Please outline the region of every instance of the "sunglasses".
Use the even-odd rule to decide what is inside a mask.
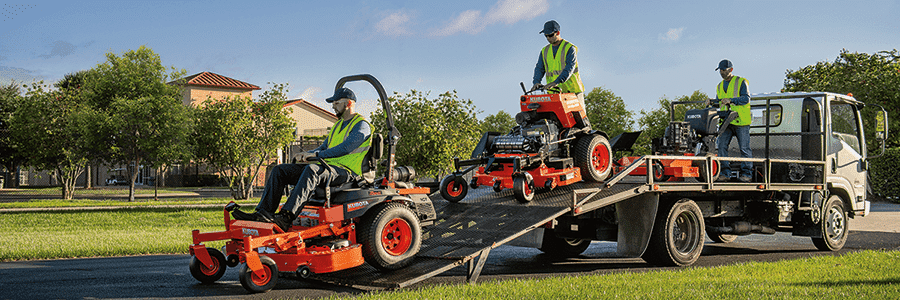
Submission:
[[[550,37],[554,36],[556,34],[555,32],[550,34],[545,34],[545,37],[549,38]]]

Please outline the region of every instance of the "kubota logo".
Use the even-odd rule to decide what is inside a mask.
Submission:
[[[368,201],[359,201],[361,202],[352,203],[347,205],[347,210],[348,212],[356,210],[366,206],[369,204]]]
[[[548,96],[544,96],[542,97],[537,97],[531,98],[531,103],[544,102],[550,102],[551,100],[552,99]]]
[[[242,231],[244,235],[260,236],[258,230],[254,229],[244,228],[242,228]]]

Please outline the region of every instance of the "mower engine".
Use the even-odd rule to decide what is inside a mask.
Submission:
[[[547,146],[546,151],[552,151],[557,149],[555,142],[559,133],[558,127],[555,122],[551,122],[546,119],[542,119],[536,124],[530,125],[526,124],[522,124],[518,127],[510,134],[495,137],[493,141],[492,148],[500,152],[508,152],[519,151],[529,153],[538,153],[543,147]]]

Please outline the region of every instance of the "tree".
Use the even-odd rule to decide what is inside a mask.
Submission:
[[[397,164],[414,166],[419,174],[427,176],[438,177],[452,170],[453,158],[458,157],[468,158],[480,138],[482,129],[477,118],[475,107],[471,100],[459,99],[455,91],[442,93],[436,99],[429,99],[427,94],[414,90],[404,95],[395,92],[390,99],[395,125],[403,136],[398,145],[396,152]],[[372,113],[371,120],[376,132],[387,133],[384,111],[379,109]]]
[[[85,102],[98,112],[89,116],[94,123],[97,130],[90,133],[86,139],[94,141],[95,151],[111,164],[125,165],[130,175],[129,200],[134,200],[134,185],[142,163],[154,163],[147,159],[165,157],[159,152],[166,152],[179,147],[171,144],[187,141],[185,137],[190,131],[189,123],[185,123],[186,119],[181,102],[181,90],[179,85],[166,83],[183,76],[186,71],[163,67],[158,55],[143,45],[136,50],[129,50],[118,56],[112,53],[106,53],[107,60],[89,71],[85,79]]]
[[[788,92],[803,91],[824,91],[844,94],[852,93],[855,98],[866,103],[881,105],[886,109],[891,120],[896,120],[900,115],[900,52],[896,49],[889,51],[881,51],[873,54],[850,52],[844,48],[834,62],[822,62],[795,70],[787,70],[784,85],[784,91]],[[900,135],[892,134],[887,141],[888,146],[895,147],[900,146]],[[900,124],[896,122],[889,122],[890,132],[900,132]],[[865,116],[864,120],[874,120],[871,110],[864,110]],[[866,134],[874,133],[874,125],[866,123]],[[869,146],[870,149],[874,147],[874,138],[870,136],[866,139],[872,142]]]
[[[502,134],[508,133],[511,129],[517,125],[514,118],[508,113],[502,110],[501,110],[496,113],[492,115],[485,117],[481,124],[481,129],[482,133],[487,132],[499,132]]]
[[[606,132],[612,138],[624,132],[632,131],[633,118],[634,113],[628,110],[622,98],[617,96],[610,90],[600,87],[595,88],[585,96],[585,108],[593,129]]]
[[[287,145],[293,138],[293,124],[287,113],[282,108],[287,93],[285,84],[275,84],[273,88],[264,92],[258,102],[254,102],[248,97],[233,96],[225,99],[207,99],[196,113],[197,125],[194,135],[197,158],[211,165],[219,172],[228,178],[229,187],[235,199],[247,199],[251,196],[253,183],[262,166],[274,157],[277,151]]]
[[[23,154],[13,142],[9,128],[10,124],[9,122],[18,105],[20,98],[20,89],[18,84],[14,82],[10,82],[10,84],[5,86],[0,86],[0,170],[4,170],[0,175],[5,177],[5,185],[16,187],[17,176],[4,176],[16,171],[18,167],[26,160]],[[0,188],[4,188],[1,184]]]
[[[634,149],[636,155],[641,155],[650,154],[650,146],[653,138],[659,138],[664,136],[666,128],[672,119],[671,110],[673,102],[687,102],[685,101],[695,102],[704,101],[710,98],[706,94],[696,90],[691,95],[677,97],[674,101],[664,97],[660,98],[658,102],[659,106],[657,109],[650,111],[641,110],[638,122],[638,126],[643,132],[637,141]],[[693,104],[679,105],[675,106],[674,121],[683,121],[687,110],[692,109],[703,108],[703,103]]]
[[[89,148],[82,136],[91,129],[84,121],[84,116],[89,114],[89,109],[79,104],[76,96],[66,94],[69,90],[52,90],[41,82],[32,84],[27,90],[25,98],[21,101],[10,119],[10,130],[12,142],[27,158],[27,164],[38,169],[54,171],[62,184],[62,199],[73,199],[75,181],[83,170]]]

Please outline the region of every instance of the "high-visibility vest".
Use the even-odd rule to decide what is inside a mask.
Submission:
[[[574,48],[574,50],[577,54],[577,47],[565,40],[563,40],[557,49],[556,53],[553,53],[553,45],[549,44],[542,49],[542,55],[544,66],[546,81],[548,84],[554,82],[566,66],[566,54],[570,48]],[[577,60],[570,76],[566,81],[558,85],[561,93],[580,93],[584,91],[584,87],[579,74],[578,65]]]
[[[724,89],[725,81],[720,82],[717,87],[717,99],[734,98],[739,97],[742,84],[743,83],[748,81],[741,77],[733,76],[728,85],[727,93]],[[751,113],[749,101],[746,105],[740,105],[732,104],[727,106],[725,110],[734,111],[738,113],[738,117],[731,122],[732,125],[740,126],[751,125]]]
[[[361,175],[362,171],[362,164],[366,153],[369,149],[371,144],[371,134],[360,146],[346,155],[338,157],[324,159],[328,164],[341,166],[357,175]],[[366,122],[360,114],[356,114],[351,120],[345,121],[342,117],[332,127],[327,137],[328,141],[327,149],[335,147],[343,142],[349,134],[353,127],[360,122]],[[347,125],[343,126],[346,121]]]

